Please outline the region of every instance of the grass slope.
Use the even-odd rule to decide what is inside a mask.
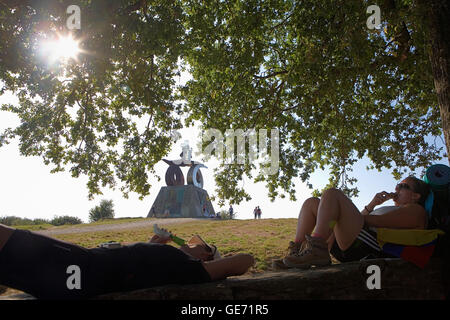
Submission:
[[[175,224],[166,224],[160,222],[160,226],[165,227],[181,238],[189,240],[191,236],[198,234],[206,241],[217,246],[220,252],[224,256],[240,253],[249,253],[254,256],[256,263],[248,272],[252,273],[263,272],[271,269],[271,260],[285,256],[288,243],[295,235],[297,219],[271,219],[249,220],[204,220]],[[147,241],[153,234],[152,227],[120,230],[61,234],[51,236],[57,239],[77,244],[88,248],[97,247],[100,243],[114,240],[126,244]],[[22,229],[41,230],[58,228],[63,229],[78,228],[86,226],[132,222],[145,219],[115,219],[106,221],[80,225],[55,227],[46,225],[28,226],[20,226],[15,228]],[[21,292],[16,290],[0,286],[0,295],[9,295]]]
[[[255,257],[256,263],[251,272],[260,272],[270,269],[272,259],[281,257],[285,254],[289,241],[294,239],[297,219],[271,219],[249,220],[205,220],[175,224],[159,223],[161,227],[166,227],[178,236],[186,240],[196,234],[200,235],[204,240],[217,246],[222,256],[239,253],[250,253]],[[98,246],[101,242],[118,241],[124,244],[148,241],[153,234],[152,227],[123,230],[101,231],[96,232],[61,234],[52,236],[58,239],[90,248]],[[125,219],[121,221],[105,221],[105,225],[117,222],[131,222]],[[70,225],[57,228],[71,228]],[[103,224],[98,221],[95,225]],[[84,224],[87,226],[95,224]]]

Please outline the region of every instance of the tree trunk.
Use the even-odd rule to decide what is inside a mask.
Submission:
[[[447,154],[450,164],[450,18],[450,1],[446,0],[426,0],[421,2],[423,8],[427,10],[428,25],[430,34],[429,35],[431,47],[430,57],[435,86],[439,104],[443,131],[447,150]]]

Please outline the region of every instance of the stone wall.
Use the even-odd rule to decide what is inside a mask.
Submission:
[[[102,300],[306,300],[310,299],[343,300],[365,299],[370,300],[386,299],[391,300],[400,299],[404,300],[417,299],[446,299],[446,292],[443,275],[442,264],[439,260],[431,261],[425,269],[421,269],[412,264],[399,259],[379,259],[333,265],[328,267],[314,268],[307,270],[291,269],[284,271],[270,272],[229,278],[223,281],[193,285],[170,285],[127,292],[120,292],[107,294],[94,298]],[[373,274],[367,272],[370,265],[377,265],[381,272],[380,289],[368,290],[367,281]],[[30,295],[17,295],[3,298],[10,299],[31,299]]]
[[[140,299],[163,300],[276,300],[319,299],[445,299],[445,291],[442,275],[442,264],[438,261],[433,261],[425,269],[421,269],[412,264],[399,259],[379,259],[332,265],[332,266],[306,270],[290,269],[286,271],[269,272],[253,275],[248,275],[237,277],[232,277],[224,281],[195,285],[179,286],[173,285],[121,293],[114,293],[101,296],[97,299]],[[381,273],[381,289],[368,290],[366,282],[371,275],[366,272],[369,265],[376,265],[380,267]]]

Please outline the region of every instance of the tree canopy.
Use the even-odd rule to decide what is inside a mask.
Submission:
[[[381,30],[369,30],[366,25],[368,1],[254,1],[214,2],[190,1],[187,11],[192,27],[190,39],[193,43],[187,59],[191,68],[194,79],[187,84],[185,91],[192,118],[201,119],[204,126],[225,129],[231,127],[242,128],[251,127],[280,128],[280,169],[277,175],[258,177],[268,182],[271,196],[276,197],[278,187],[288,191],[293,197],[295,190],[292,177],[299,177],[306,182],[314,169],[329,166],[331,171],[330,186],[337,186],[344,179],[351,184],[355,180],[346,175],[357,159],[368,156],[376,169],[391,168],[397,178],[401,173],[400,168],[414,169],[424,167],[439,157],[439,152],[424,138],[428,135],[440,135],[440,118],[427,49],[427,33],[413,3],[400,4],[393,10],[381,9],[383,24]],[[250,174],[250,166],[238,169],[225,166],[219,173],[219,185],[231,193],[239,191],[237,183],[244,173]]]
[[[180,109],[175,100],[174,87],[184,30],[180,22],[181,13],[179,5],[169,1],[153,1],[151,5],[143,7],[130,5],[128,1],[0,1],[1,42],[0,73],[4,85],[1,91],[12,90],[19,98],[19,106],[5,105],[2,110],[13,112],[19,116],[21,123],[18,127],[6,130],[0,138],[0,145],[6,143],[14,137],[20,138],[20,154],[41,156],[46,163],[54,166],[52,172],[63,171],[68,166],[73,178],[84,174],[89,177],[88,187],[90,196],[101,193],[101,186],[115,187],[117,178],[124,183],[122,190],[126,195],[130,190],[144,196],[149,193],[150,186],[147,172],[154,173],[154,166],[170,150],[171,132],[182,126],[179,117]],[[40,44],[49,38],[56,38],[58,33],[66,34],[67,7],[77,3],[81,9],[81,29],[73,32],[83,52],[77,59],[61,63],[48,64],[45,56],[40,55]]]
[[[365,11],[372,2],[337,0],[264,0],[78,1],[14,1],[0,0],[0,79],[3,83],[2,91],[11,90],[19,96],[20,106],[6,105],[1,109],[16,113],[21,121],[20,126],[6,130],[0,137],[0,146],[18,136],[22,155],[41,155],[46,164],[54,164],[53,171],[64,170],[67,165],[75,178],[84,173],[89,177],[88,187],[91,196],[100,192],[100,186],[115,186],[117,178],[124,183],[123,191],[147,195],[149,191],[148,172],[154,173],[154,165],[168,153],[173,145],[171,133],[182,126],[181,115],[187,116],[186,126],[199,119],[203,129],[214,128],[224,132],[228,129],[278,129],[280,140],[279,172],[273,175],[255,174],[253,163],[224,165],[216,170],[217,193],[220,200],[229,199],[234,203],[250,197],[238,183],[245,175],[266,183],[272,200],[287,193],[294,199],[295,190],[294,177],[311,184],[310,177],[316,169],[331,168],[329,186],[341,186],[350,196],[358,193],[350,173],[353,164],[366,155],[376,169],[389,168],[397,179],[406,171],[426,167],[442,156],[441,151],[425,137],[442,135],[442,123],[430,57],[430,31],[427,11],[422,1],[404,0],[375,1],[381,8],[381,29],[369,29],[366,24],[369,14]],[[39,38],[64,31],[67,17],[66,9],[69,4],[79,4],[82,16],[81,29],[74,33],[83,51],[75,62],[48,66],[38,52]],[[193,77],[185,86],[176,89],[174,78],[181,71],[181,66],[187,67]]]

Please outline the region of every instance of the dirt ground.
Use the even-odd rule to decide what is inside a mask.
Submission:
[[[155,223],[163,226],[171,224],[175,224],[184,223],[190,222],[198,220],[206,220],[202,218],[167,218],[165,219],[149,219],[132,222],[99,225],[79,227],[62,228],[58,228],[38,231],[34,231],[34,232],[50,236],[59,234],[63,234],[91,232],[108,231],[123,230],[137,228],[152,228]]]

